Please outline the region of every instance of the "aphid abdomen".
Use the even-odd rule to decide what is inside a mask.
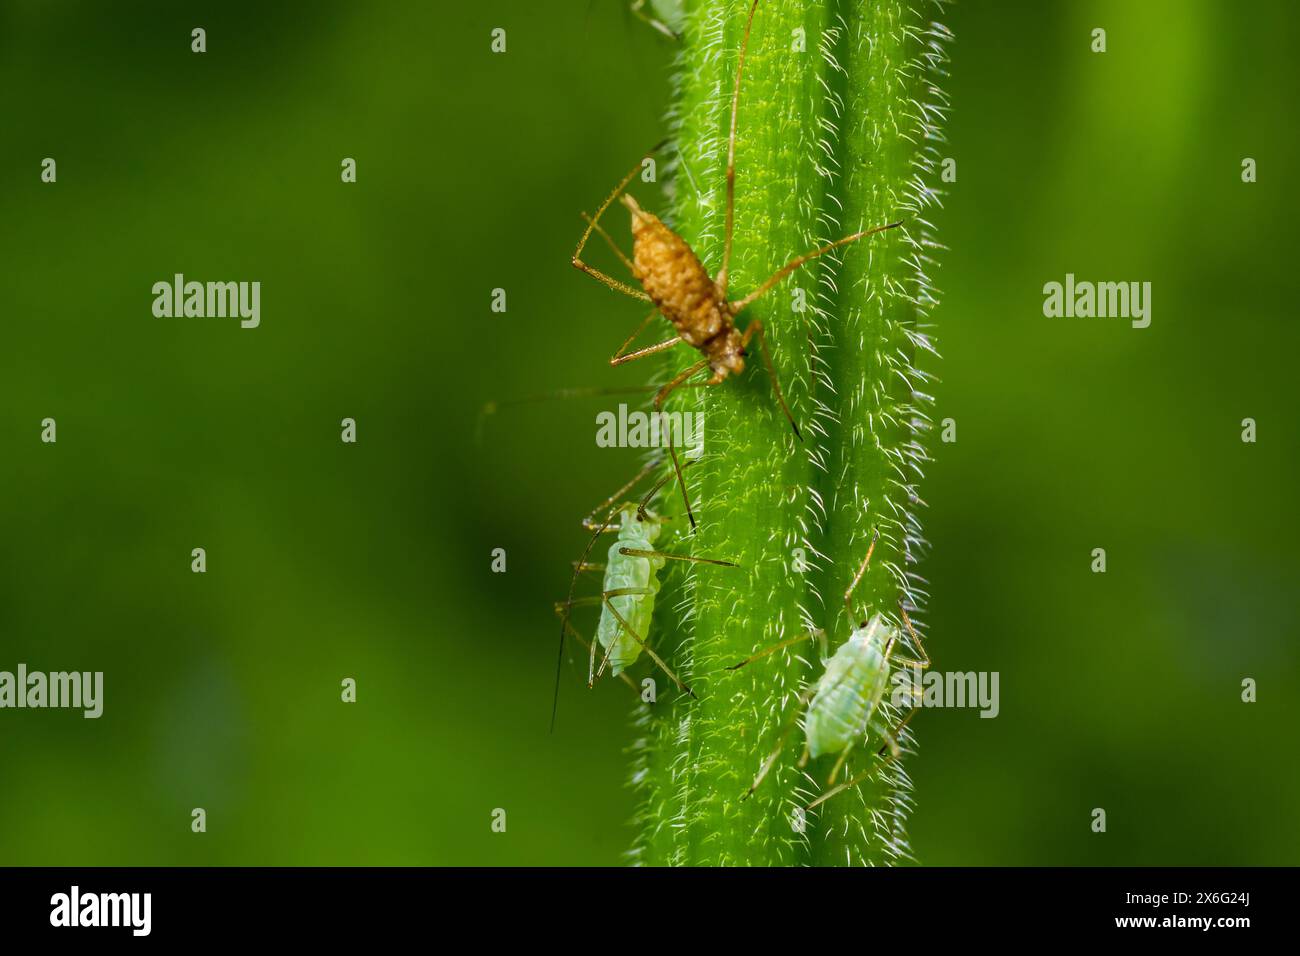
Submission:
[[[659,584],[657,573],[664,560],[621,554],[621,548],[653,550],[652,542],[646,537],[627,535],[626,531],[609,548],[603,588],[606,592],[630,589],[649,593],[618,594],[608,601],[642,641],[647,641]],[[608,606],[603,605],[596,635],[600,645],[607,650],[613,645],[614,649],[609,655],[609,664],[615,677],[634,662],[641,654],[642,646],[624,627]]]
[[[700,347],[732,325],[720,302],[713,280],[688,244],[653,215],[642,210],[632,202],[633,258],[633,273],[658,309],[671,321],[685,342],[694,347]]]
[[[805,723],[805,732],[810,755],[815,758],[825,754],[837,753],[866,733],[886,688],[889,669],[883,650],[881,630],[886,626],[874,619],[868,627],[856,630],[831,658],[810,703]]]

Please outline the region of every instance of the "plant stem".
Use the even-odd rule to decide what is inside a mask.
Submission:
[[[924,217],[935,196],[924,184],[938,165],[934,147],[943,100],[932,84],[942,68],[945,31],[902,0],[761,0],[755,20],[740,98],[731,299],[740,298],[795,255],[860,229],[904,219],[905,226],[851,244],[803,267],[746,310],[737,323],[763,319],[780,382],[804,436],[800,444],[782,416],[755,347],[745,373],[719,386],[678,392],[673,409],[703,413],[705,455],[687,476],[700,527],[688,545],[696,555],[735,560],[742,568],[677,567],[667,575],[655,622],[656,640],[700,698],[665,697],[641,712],[633,778],[643,797],[633,860],[648,864],[888,864],[909,858],[904,823],[910,800],[901,761],[880,765],[878,732],[847,763],[850,776],[874,768],[870,778],[805,815],[802,809],[824,791],[835,758],[825,757],[802,768],[801,691],[822,672],[815,641],[796,644],[734,672],[724,669],[763,648],[821,627],[835,648],[851,633],[841,597],[876,531],[880,533],[871,568],[854,595],[855,615],[920,605],[920,582],[909,569],[922,545],[915,515],[927,377],[913,359],[930,346],[922,325],[935,298],[924,272],[933,243]],[[731,90],[749,0],[706,0],[690,11],[680,61],[675,116],[678,150],[675,225],[713,272],[721,262]],[[743,795],[784,734],[785,748],[752,798]],[[680,347],[669,353],[673,373],[698,357]]]

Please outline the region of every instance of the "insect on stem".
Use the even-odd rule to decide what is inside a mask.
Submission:
[[[648,642],[656,595],[659,590],[658,572],[668,560],[735,568],[733,561],[665,552],[652,546],[663,525],[674,519],[647,513],[645,507],[672,477],[672,473],[661,475],[639,505],[631,502],[613,503],[631,490],[661,463],[662,456],[648,461],[637,474],[583,519],[582,526],[593,531],[579,560],[575,562],[568,597],[556,607],[561,619],[551,723],[553,732],[558,706],[559,681],[562,674],[565,636],[573,629],[568,614],[573,607],[601,605],[601,615],[594,641],[584,643],[589,649],[588,687],[593,685],[609,666],[617,677],[643,653],[689,697],[697,697]],[[595,566],[587,561],[600,533],[617,530],[618,538],[608,552],[600,596],[575,598],[577,578],[583,571]],[[598,645],[606,648],[598,669],[595,663]]]
[[[747,56],[758,0],[753,0],[749,7],[739,51],[732,92],[725,176],[724,242],[721,262],[714,279],[686,240],[625,192],[641,166],[633,167],[589,218],[571,263],[615,291],[652,303],[656,312],[673,326],[675,335],[661,342],[628,352],[650,319],[628,337],[610,361],[615,366],[665,351],[682,341],[699,352],[703,358],[663,387],[655,398],[655,411],[662,411],[664,401],[679,387],[714,386],[744,371],[748,343],[757,336],[764,367],[778,404],[798,442],[803,436],[779,383],[774,362],[768,350],[761,321],[754,317],[742,332],[736,325],[736,316],[799,267],[836,248],[902,224],[895,222],[861,231],[794,257],[745,296],[733,302],[727,298],[734,240],[736,160],[739,104]],[[581,256],[593,231],[601,234],[641,288],[614,278],[584,262]],[[629,261],[600,225],[600,219],[617,197],[630,212],[634,253]],[[670,438],[669,450],[692,529],[697,525],[679,461]],[[706,381],[688,384],[690,377],[706,369],[710,375]]]

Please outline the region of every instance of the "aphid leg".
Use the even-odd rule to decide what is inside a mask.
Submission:
[[[901,748],[898,743],[898,737],[916,713],[919,708],[913,707],[894,727],[891,731],[882,732],[885,741],[877,751],[877,755],[883,755],[887,748],[890,752],[890,759],[896,759],[901,753]]]
[[[644,301],[650,301],[648,295],[643,291],[613,278],[582,261],[581,255],[592,233],[597,227],[598,221],[610,205],[625,189],[643,167],[639,161],[619,183],[598,208],[594,216],[589,219],[587,228],[583,232],[571,261],[575,267],[597,279],[612,289]],[[652,148],[647,156],[656,152],[664,145],[665,141]]]
[[[684,684],[668,666],[646,643],[643,639],[628,623],[612,602],[612,597],[634,594],[649,594],[651,590],[644,588],[620,588],[603,592],[602,597],[605,605],[619,622],[622,628],[641,646],[643,650],[654,662],[674,683],[681,690],[694,699],[698,699],[692,690]]]
[[[844,765],[853,749],[853,743],[849,743],[841,752],[834,765],[827,781],[828,786],[833,784],[841,769]]]
[[[610,366],[618,366],[654,354],[667,350],[681,341],[680,336],[676,335],[653,345],[642,348],[630,353],[626,351],[631,344],[648,326],[660,314],[657,310],[649,313],[639,326],[625,340],[610,360]]]
[[[840,793],[856,785],[864,780],[874,772],[876,768],[874,767],[841,784],[830,789],[808,805],[805,809],[810,811]]]
[[[738,313],[759,298],[796,269],[806,263],[834,249],[877,233],[901,226],[903,221],[898,221],[859,232],[827,244],[794,258],[757,287],[754,291],[743,298],[729,304],[732,315]]]
[[[754,0],[750,8],[740,48],[733,91],[728,148],[728,158],[726,174],[726,198],[723,260],[715,281],[721,299],[725,301],[727,293],[729,266],[732,251],[734,218],[735,162],[735,153],[738,107],[743,71],[752,24],[759,0]]]
[[[793,710],[792,715],[779,737],[775,748],[764,761],[756,777],[742,798],[746,799],[754,793],[770,771],[779,757],[791,732],[797,727],[798,716],[803,711],[815,690],[816,684],[812,683],[802,691]]]
[[[655,497],[667,483],[675,478],[675,472],[668,472],[661,476],[637,505],[637,515],[639,520],[652,521],[662,525],[672,521],[680,520],[685,515],[673,515],[667,516],[650,514],[647,510]],[[683,472],[703,460],[703,458],[688,461],[682,467]],[[697,385],[703,385],[708,383],[687,383],[683,387],[693,387]]]
[[[646,510],[649,504],[668,482],[675,476],[670,472],[660,477],[637,505],[637,517],[642,520],[651,520],[652,516],[648,514]],[[652,518],[662,525],[666,521],[675,520],[682,516],[665,517],[660,516]],[[655,464],[657,465],[661,459],[656,459]],[[687,467],[694,463],[688,463]]]
[[[796,764],[799,769],[804,769],[809,761],[811,755],[806,740],[800,757]]]
[[[751,337],[757,336],[760,352],[770,379],[775,395],[784,414],[790,424],[797,439],[802,442],[802,436],[789,408],[779,383],[770,354],[765,341],[763,322],[757,319],[752,319],[748,324],[742,336],[742,349],[747,347]]]
[[[606,563],[582,563],[576,561],[572,563],[576,572],[580,573],[591,573],[604,572],[606,569]]]
[[[615,639],[606,650],[598,667],[595,662],[596,656],[596,642],[584,643],[590,650],[588,689],[593,689],[595,681],[603,675],[617,644],[617,633]],[[610,597],[626,595],[643,595],[652,593],[648,588],[623,588],[607,592]],[[573,600],[570,606],[578,606],[608,603],[604,594],[600,596],[579,598]],[[622,628],[626,628],[628,632],[649,654],[649,649],[641,642],[638,635],[628,626],[623,618],[611,607]],[[572,623],[566,620],[565,624],[572,634]],[[557,604],[557,609],[562,606]]]
[[[590,651],[594,657],[594,643],[587,640],[567,618],[564,625],[570,636],[574,639],[583,647]],[[640,692],[634,681],[623,672],[620,677],[638,696]],[[565,610],[563,602],[556,602],[555,609],[557,615],[563,615]]]
[[[612,654],[617,642],[615,641],[609,645],[601,659],[599,667],[593,670],[589,668],[588,690],[594,687],[594,682],[602,676]],[[595,659],[595,642],[593,642],[591,658],[592,665],[594,665]]]
[[[857,785],[896,759],[901,754],[901,750],[894,736],[900,732],[916,711],[912,710],[894,729],[893,733],[885,733],[886,742],[877,752],[876,756],[882,755],[887,748],[891,751],[890,756],[847,781],[827,791],[807,806],[806,810],[811,810],[840,793]]]
[[[863,578],[868,567],[879,536],[878,528],[873,528],[872,538],[863,561],[859,567],[849,586],[844,593],[844,600],[850,626],[854,626],[854,616],[851,601],[851,595]]]
[[[778,643],[766,648],[735,664],[728,666],[724,669],[731,671],[737,670],[753,662],[785,648],[815,637],[825,640],[825,632],[820,629],[816,629]]]
[[[662,415],[663,403],[670,394],[685,383],[690,378],[708,367],[708,359],[703,359],[685,369],[660,389],[655,398],[654,403],[656,415]],[[672,428],[667,429],[668,446],[692,531],[697,528],[690,502],[689,495],[684,479],[681,466],[672,437]],[[651,499],[647,498],[643,500],[638,508],[638,517],[644,520],[646,507]]]
[[[623,547],[619,549],[619,554],[646,558],[657,557],[665,559],[708,564],[727,567],[739,567],[736,563],[724,560],[672,554],[658,551]]]
[[[600,678],[603,674],[617,645],[617,640],[620,632],[616,633],[601,660],[599,667],[595,670],[594,675],[589,671],[589,689],[594,685],[594,681]],[[613,596],[634,594],[642,595],[651,593],[649,589],[635,588],[626,588],[609,592]],[[623,618],[615,612],[621,627],[626,626]],[[593,599],[602,604],[606,603],[605,596]],[[594,664],[595,649],[593,644],[592,659]],[[628,628],[629,633],[636,637],[635,632]]]
[[[892,756],[852,778],[828,790],[807,806],[806,810],[810,811],[838,794],[855,786],[865,780],[895,758]]]
[[[572,598],[565,602],[560,602],[555,605],[557,612],[561,615],[562,627],[567,633],[573,633],[574,629],[568,616],[569,611],[575,607],[589,606],[602,604],[603,599],[599,596]],[[588,647],[590,652],[589,658],[588,689],[593,688],[596,677],[600,676],[595,666],[596,644],[594,641],[589,643],[584,642],[584,646]]]
[[[900,604],[899,611],[916,649],[921,655],[922,659],[918,660],[910,658],[898,656],[891,653],[893,644],[892,640],[886,650],[885,656],[893,662],[925,668],[930,667],[931,661],[925,648],[919,636],[915,630],[906,611]]]
[[[591,640],[589,647],[589,660],[588,679],[587,686],[589,690],[594,689],[594,684],[598,676],[595,664],[598,640]],[[613,644],[609,648],[601,665],[601,669],[603,672],[604,660],[608,659],[609,650],[612,650]]]
[[[643,9],[647,0],[634,0],[630,8],[633,15],[668,38],[674,40],[681,40],[680,36],[664,23],[646,13]]]

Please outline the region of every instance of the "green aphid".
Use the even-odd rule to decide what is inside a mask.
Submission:
[[[889,683],[894,662],[926,667],[931,663],[906,614],[900,608],[900,614],[922,659],[900,658],[895,651],[900,639],[900,630],[878,612],[856,626],[848,639],[831,655],[820,678],[802,693],[796,713],[807,703],[807,710],[803,723],[806,741],[805,752],[798,765],[804,766],[808,760],[834,754],[839,755],[826,784],[832,785],[855,746],[867,739]],[[764,762],[746,795],[752,794],[776,762],[794,724],[783,731],[773,752]],[[813,637],[826,638],[821,630],[770,646],[728,669],[735,670],[771,653]],[[851,594],[866,573],[878,537],[874,534],[868,552],[843,598],[851,621],[853,617]],[[879,752],[889,749],[893,760],[901,752],[896,739],[906,719],[891,731],[880,731],[885,741]],[[809,805],[809,809],[857,783],[877,768],[873,767],[858,776],[831,789]]]
[[[653,547],[664,523],[675,519],[657,516],[646,507],[673,474],[668,472],[641,501],[616,504],[599,523],[593,517],[625,494],[661,463],[657,460],[647,464],[636,476],[597,508],[582,522],[593,534],[575,568],[568,599],[554,606],[562,620],[552,716],[554,726],[565,635],[571,635],[589,649],[588,687],[592,687],[608,666],[613,675],[628,680],[624,672],[644,653],[686,694],[695,696],[648,643],[656,598],[660,589],[659,572],[669,560],[734,567],[734,562],[662,552]],[[573,627],[568,615],[573,607],[600,605],[601,611],[595,641],[589,641]],[[578,575],[586,571],[603,572],[602,592],[596,596],[574,597]],[[586,561],[600,533],[616,530],[618,537],[609,548],[605,564]],[[605,650],[597,667],[597,647]]]
[[[636,506],[628,504],[617,513],[621,521],[617,539],[608,550],[604,581],[604,595],[614,595],[603,603],[596,638],[605,650],[611,672],[616,677],[640,657],[643,643],[632,635],[648,635],[660,583],[657,575],[665,563],[665,557],[654,550],[653,543],[659,535],[660,523],[652,516],[638,517]]]
[[[809,704],[804,724],[808,752],[812,759],[841,752],[866,734],[887,688],[890,672],[889,654],[898,636],[898,632],[878,612],[863,626],[855,628],[848,640],[838,648],[827,664]]]

